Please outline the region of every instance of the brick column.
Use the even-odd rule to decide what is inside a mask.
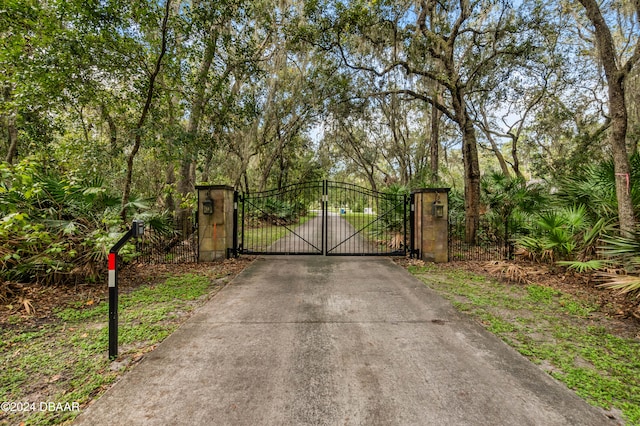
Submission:
[[[234,248],[234,195],[235,191],[232,187],[221,185],[204,185],[195,187],[198,193],[198,242],[199,246],[198,257],[198,262],[210,262],[215,260],[228,258]]]
[[[429,188],[413,191],[414,199],[414,236],[413,247],[418,250],[418,256],[421,260],[433,262],[448,262],[448,194],[451,188]]]

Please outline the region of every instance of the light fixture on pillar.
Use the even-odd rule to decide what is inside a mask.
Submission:
[[[213,213],[214,207],[214,203],[210,196],[210,192],[207,192],[207,197],[202,203],[202,211],[204,215],[212,215]]]
[[[443,218],[444,216],[444,206],[440,201],[438,192],[436,192],[435,200],[432,204],[432,215],[437,218]]]

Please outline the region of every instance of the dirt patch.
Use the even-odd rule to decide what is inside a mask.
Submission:
[[[102,282],[86,282],[74,285],[61,285],[45,286],[41,284],[17,283],[4,283],[9,290],[7,298],[0,304],[0,325],[4,328],[11,328],[20,323],[20,328],[29,327],[35,327],[51,322],[55,320],[54,311],[72,306],[78,307],[83,306],[90,307],[108,299],[108,289],[105,278]],[[118,277],[119,294],[126,294],[142,286],[151,285],[173,275],[179,275],[189,273],[204,275],[220,278],[236,275],[252,261],[252,256],[209,263],[159,264],[154,265],[133,263],[125,266],[119,270]]]

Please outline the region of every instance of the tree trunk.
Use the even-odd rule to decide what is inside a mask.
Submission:
[[[170,162],[166,169],[165,174],[165,186],[168,188],[164,202],[165,204],[165,208],[170,212],[175,212],[176,208],[175,200],[173,194],[173,189],[176,181],[175,176],[174,163]]]
[[[214,150],[212,146],[211,148],[206,151],[203,169],[201,175],[200,181],[203,182],[209,182],[211,178],[211,165],[213,161],[213,152]]]
[[[194,165],[196,160],[195,149],[196,142],[198,135],[200,121],[204,111],[206,86],[207,77],[216,52],[217,31],[212,29],[209,38],[206,42],[204,54],[195,84],[195,91],[187,127],[188,141],[189,145],[184,148],[186,148],[181,162],[178,189],[182,199],[186,199],[195,189],[195,179],[193,175]],[[190,221],[192,213],[192,209],[188,207],[180,207],[177,211],[177,221],[184,237],[190,233],[191,226]]]
[[[464,171],[465,193],[465,242],[475,244],[479,225],[480,197],[480,172],[478,156],[476,135],[472,120],[467,115],[461,125],[463,133],[463,153]]]
[[[191,217],[192,209],[187,207],[182,206],[183,202],[194,189],[195,184],[191,179],[191,167],[192,161],[190,155],[185,155],[180,164],[180,169],[179,173],[180,179],[178,183],[178,192],[180,196],[178,207],[176,211],[176,220],[178,229],[180,230],[183,236],[189,235],[191,227],[190,221]]]
[[[492,150],[496,157],[500,166],[502,172],[506,177],[510,178],[511,176],[507,163],[503,155],[492,134],[488,131],[488,123],[485,123],[487,130],[484,132],[491,145]]]
[[[512,148],[511,150],[513,162],[512,168],[517,177],[524,179],[524,176],[520,169],[520,163],[518,153],[517,142],[519,137],[519,133],[518,135],[511,135],[512,139]]]
[[[435,185],[439,180],[439,175],[438,171],[439,163],[439,142],[440,138],[439,136],[441,113],[438,109],[432,106],[431,111],[431,131],[429,144],[430,150],[430,182]]]
[[[146,96],[146,100],[139,119],[135,128],[135,134],[134,145],[130,153],[127,158],[127,169],[121,205],[120,216],[123,222],[127,222],[127,206],[131,190],[133,167],[134,160],[141,146],[142,129],[146,121],[146,118],[151,108],[156,79],[161,69],[162,61],[167,49],[167,36],[168,26],[167,26],[170,8],[170,0],[167,0],[162,25],[162,36],[161,49],[155,64],[154,69],[149,79],[149,84]]]
[[[100,110],[102,117],[107,123],[109,130],[109,134],[111,155],[115,157],[117,150],[117,128],[114,121],[109,112],[105,104],[101,104]]]
[[[618,204],[619,225],[621,233],[628,236],[635,230],[636,222],[630,191],[630,170],[629,157],[626,145],[626,138],[628,121],[624,90],[625,78],[635,63],[629,62],[625,69],[619,69],[617,63],[617,56],[612,35],[598,5],[595,0],[579,0],[585,9],[588,17],[594,27],[597,50],[604,69],[608,87],[608,94],[609,114],[611,121],[609,140],[612,152],[616,177],[616,193]],[[637,61],[638,57],[634,56],[630,61]],[[638,11],[640,15],[640,6]]]
[[[626,101],[628,108],[628,146],[627,148],[629,156],[635,155],[638,151],[638,145],[640,142],[640,70],[636,70],[633,74],[630,74],[626,81],[626,86],[625,93],[627,97]]]
[[[17,156],[18,138],[18,131],[15,122],[15,117],[13,114],[8,117],[7,122],[8,137],[9,145],[7,154],[5,159],[7,163],[12,164]]]
[[[480,208],[480,172],[477,147],[477,141],[474,124],[466,109],[466,105],[464,101],[464,94],[462,88],[458,88],[452,91],[452,105],[456,115],[456,120],[462,134],[462,151],[464,167],[465,199],[465,242],[472,244],[476,243],[477,232],[479,224]]]
[[[618,211],[620,230],[623,235],[630,235],[635,230],[636,222],[634,208],[631,198],[630,190],[631,178],[631,171],[628,154],[626,149],[627,115],[624,94],[621,84],[613,84],[609,83],[609,111],[611,118],[611,124],[609,137],[613,156],[614,166],[616,177],[616,194],[618,202]]]

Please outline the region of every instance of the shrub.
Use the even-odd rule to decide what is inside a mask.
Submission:
[[[547,260],[552,262],[559,261],[564,265],[570,265],[573,261],[586,262],[593,259],[597,253],[597,247],[601,238],[613,229],[611,221],[604,218],[599,219],[594,223],[589,217],[584,205],[545,211],[538,214],[536,218],[530,235],[521,237],[516,240],[516,245],[531,257],[541,260]]]
[[[107,250],[121,237],[122,227],[118,214],[120,199],[112,195],[99,179],[88,181],[74,181],[55,169],[46,166],[35,158],[27,158],[16,165],[0,164],[0,174],[3,179],[0,185],[0,262],[1,267],[0,280],[36,282],[45,284],[71,282],[81,279],[96,280],[106,269]],[[130,258],[134,253],[132,244],[123,250],[124,258]],[[133,200],[130,204],[130,209],[138,209],[145,204],[138,200]]]

